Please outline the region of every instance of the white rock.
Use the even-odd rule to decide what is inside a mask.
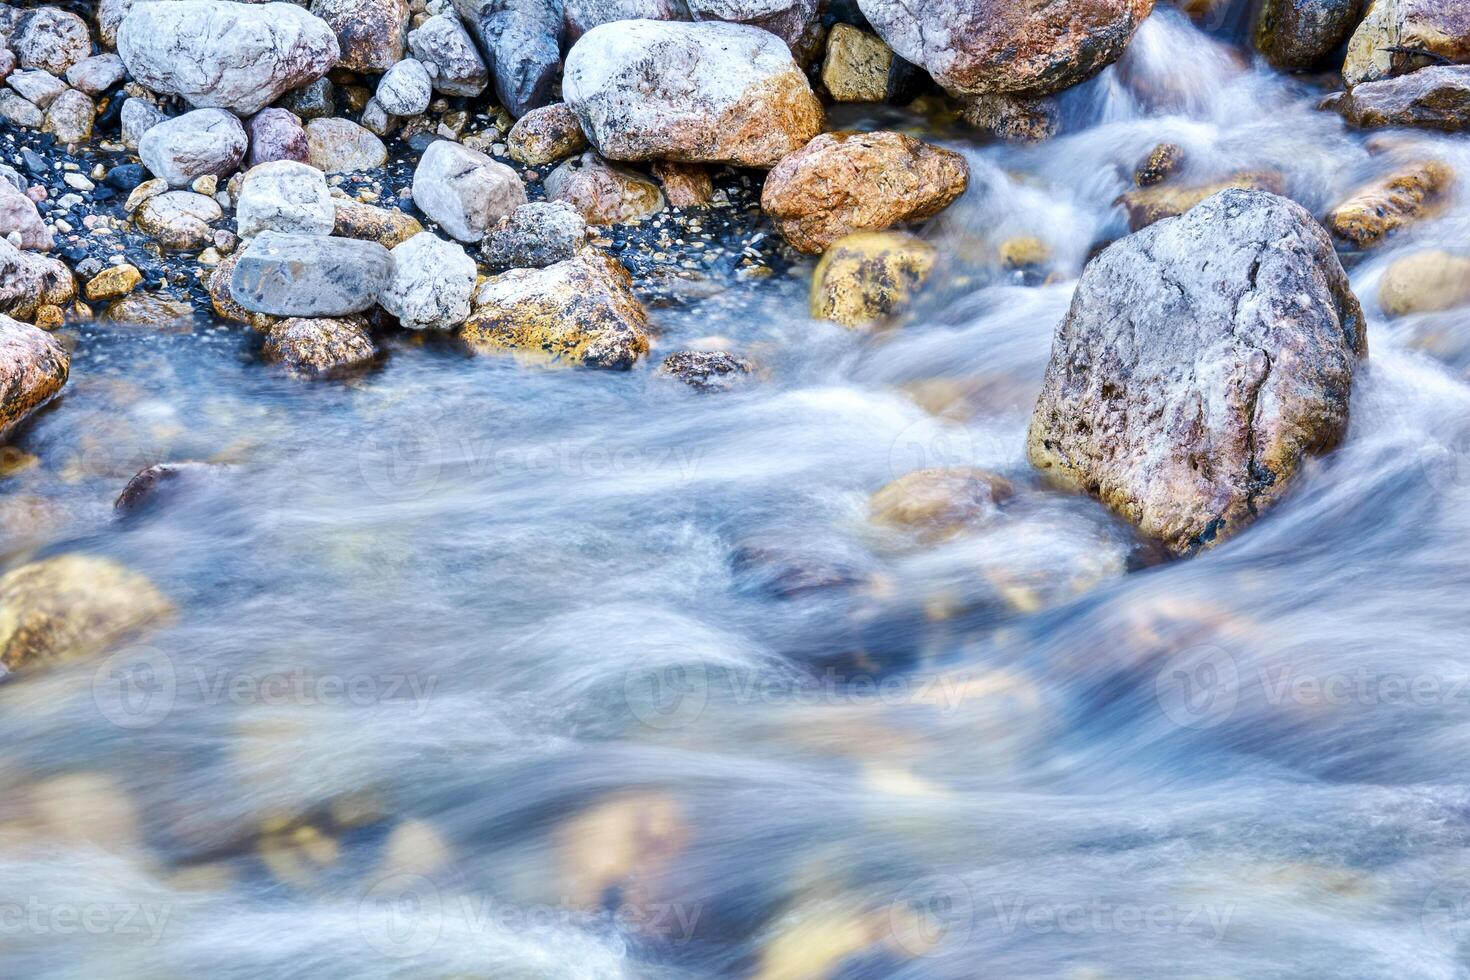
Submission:
[[[121,80],[126,72],[120,57],[112,53],[106,53],[87,58],[70,67],[66,74],[67,83],[91,95],[100,95]]]
[[[75,14],[52,7],[42,7],[22,15],[9,42],[22,67],[40,69],[60,77],[74,64],[92,54],[90,36],[86,23]]]
[[[152,91],[179,95],[195,106],[227,108],[241,115],[253,115],[286,92],[321,77],[337,62],[340,53],[336,36],[324,21],[291,3],[237,3],[226,0],[175,0],[136,5],[122,20],[117,35],[118,51],[133,78]]]
[[[161,111],[142,98],[129,98],[124,101],[120,114],[122,141],[127,148],[136,150],[143,134],[166,118]]]
[[[460,245],[442,239],[429,232],[421,232],[391,250],[395,266],[393,279],[379,298],[380,305],[408,329],[451,329],[465,322],[469,316],[477,275],[476,264]]]
[[[447,140],[434,141],[426,149],[414,174],[412,194],[416,206],[427,216],[438,223],[453,237],[462,242],[478,242],[499,219],[527,201],[524,187],[515,171],[483,154]]]
[[[475,96],[484,91],[489,81],[488,70],[467,31],[455,16],[442,14],[428,18],[420,27],[408,33],[408,46],[413,56],[422,63],[431,76],[435,90],[447,95]]]
[[[288,317],[339,316],[363,311],[372,306],[393,276],[393,255],[382,245],[369,241],[265,232],[250,241],[235,265],[230,284],[231,297],[248,311]]]
[[[30,102],[42,109],[46,109],[67,89],[67,85],[55,76],[42,69],[14,71],[6,80],[7,85]]]
[[[171,187],[185,187],[204,174],[226,177],[235,172],[244,156],[248,143],[244,126],[236,116],[221,109],[198,109],[158,123],[145,132],[139,141],[138,155],[150,172],[168,182]]]
[[[399,62],[382,75],[376,93],[376,101],[388,113],[399,116],[413,116],[426,112],[432,97],[432,81],[422,63],[416,59],[410,58]]]
[[[292,160],[279,160],[258,165],[244,174],[236,209],[237,230],[241,238],[252,238],[267,231],[316,236],[329,236],[333,230],[335,210],[325,175],[314,167]]]
[[[794,51],[809,46],[818,11],[818,0],[686,0],[689,11],[695,21],[712,20],[746,24],[759,27],[777,35]]]

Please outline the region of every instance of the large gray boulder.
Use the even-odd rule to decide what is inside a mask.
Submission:
[[[525,189],[515,171],[484,154],[448,140],[439,140],[430,144],[423,154],[414,174],[411,192],[415,205],[453,237],[462,242],[478,242],[500,218],[527,202]]]
[[[563,0],[454,0],[455,8],[478,42],[488,65],[492,66],[497,97],[512,116],[517,117],[550,102],[552,89],[561,72],[561,41],[564,30]]]
[[[241,184],[236,210],[237,231],[242,238],[252,238],[268,231],[322,237],[332,235],[335,219],[335,208],[324,173],[314,167],[293,160],[279,160],[258,165],[247,172]]]
[[[413,57],[422,63],[432,79],[434,89],[446,95],[475,96],[484,91],[489,81],[488,69],[464,27],[455,16],[440,14],[429,18],[408,34],[407,41]]]
[[[237,116],[221,109],[206,108],[196,110],[159,122],[144,133],[138,143],[138,155],[149,171],[173,187],[185,187],[201,176],[211,174],[223,179],[237,171],[249,144],[245,128]]]
[[[1354,370],[1366,353],[1366,324],[1327,234],[1300,205],[1263,191],[1227,190],[1176,218],[1161,221],[1114,244],[1087,265],[1057,336],[1027,440],[1031,462],[1063,486],[1088,491],[1178,554],[1190,554],[1236,533],[1279,500],[1290,486],[1305,457],[1332,450],[1346,431]]]
[[[194,106],[229,109],[241,115],[254,114],[290,90],[321,77],[337,63],[340,52],[336,36],[325,22],[292,3],[238,3],[227,0],[175,0],[138,4],[122,19],[117,36],[118,51],[134,80],[152,91],[180,96]]]
[[[69,355],[61,343],[45,331],[0,314],[0,441],[57,394],[67,381],[69,369]]]
[[[929,0],[858,0],[858,5],[875,30],[899,56],[926,69],[939,85],[956,94],[1049,95],[1089,79],[1119,58],[1140,22],[1150,13],[1154,0]]]
[[[586,33],[568,54],[563,81],[563,99],[577,114],[589,140],[605,158],[629,161],[660,159],[769,168],[817,135],[823,126],[823,109],[787,46],[766,30],[737,24],[636,20],[607,23]]]
[[[286,317],[329,317],[361,312],[375,304],[383,288],[392,280],[394,263],[390,252],[379,243],[350,239],[267,232],[253,239],[242,253],[231,276],[230,293],[235,302],[250,312]]]

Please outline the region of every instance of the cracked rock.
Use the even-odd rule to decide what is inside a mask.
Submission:
[[[329,317],[361,312],[372,306],[394,274],[392,253],[375,242],[341,238],[264,232],[249,243],[234,268],[230,285],[231,298],[248,311],[284,317]]]
[[[431,144],[424,152],[413,176],[412,195],[415,205],[453,237],[462,242],[478,242],[499,219],[526,202],[525,190],[515,171],[479,152],[446,140],[440,140]]]
[[[416,330],[431,329],[446,330],[459,326],[468,318],[477,277],[476,265],[459,244],[447,241],[425,231],[391,249],[395,265],[393,278],[380,297],[380,305],[397,319],[404,328]]]

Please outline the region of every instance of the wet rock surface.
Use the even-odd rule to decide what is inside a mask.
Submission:
[[[1254,35],[1255,45],[1273,66],[1283,69],[1308,69],[1320,64],[1349,37],[1358,23],[1366,4],[1364,0],[1264,0],[1256,16]]]
[[[58,394],[67,381],[71,357],[56,339],[34,326],[0,315],[0,442],[7,438],[16,428]]]
[[[1350,90],[1324,100],[1323,107],[1339,112],[1350,125],[1366,128],[1405,126],[1450,131],[1470,129],[1470,66],[1434,66],[1393,78],[1359,84]]]
[[[266,360],[280,363],[292,374],[305,379],[325,379],[342,377],[369,367],[378,355],[379,351],[371,336],[366,321],[359,317],[292,317],[270,326],[261,354]]]

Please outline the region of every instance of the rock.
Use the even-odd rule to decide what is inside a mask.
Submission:
[[[195,107],[225,108],[245,117],[256,113],[290,90],[320,78],[336,64],[340,53],[336,37],[325,21],[290,3],[237,3],[226,0],[175,0],[137,5],[122,19],[117,36],[118,52],[134,80],[154,92],[178,95]]]
[[[18,127],[30,129],[39,129],[43,126],[45,119],[44,111],[12,90],[0,90],[0,119]]]
[[[282,363],[295,375],[306,378],[331,378],[354,372],[371,364],[380,352],[372,339],[365,319],[358,317],[336,318],[287,318],[271,328],[263,347],[263,354],[267,360]]]
[[[346,119],[312,119],[305,127],[308,144],[308,163],[325,173],[332,174],[371,170],[383,166],[387,161],[387,149],[381,139],[361,126]]]
[[[599,25],[581,38],[568,54],[563,83],[565,101],[577,114],[592,145],[607,159],[630,161],[660,159],[768,168],[818,135],[824,120],[821,106],[785,44],[761,29],[736,24],[625,21]]]
[[[813,318],[834,321],[849,327],[864,326],[880,322],[899,312],[932,271],[937,258],[934,247],[910,234],[902,232],[870,232],[852,235],[839,240],[830,247],[814,271],[810,297],[810,311]]]
[[[561,40],[563,32],[563,12],[560,0],[454,0],[455,7],[478,41],[493,71],[497,97],[511,116],[518,117],[549,102],[553,86],[561,73]]]
[[[150,129],[167,118],[160,110],[141,98],[128,98],[124,102],[120,111],[121,133],[123,143],[128,149],[136,150],[143,135]]]
[[[687,0],[687,6],[693,21],[721,21],[751,25],[764,29],[780,37],[801,61],[807,60],[820,36],[817,23],[818,0]]]
[[[271,107],[262,110],[251,118],[247,126],[249,137],[249,150],[246,160],[248,166],[253,167],[266,163],[283,160],[306,162],[309,153],[306,133],[299,119],[291,112],[282,108]]]
[[[32,319],[43,306],[66,306],[75,299],[76,291],[75,281],[66,265],[58,259],[18,249],[7,240],[0,238],[0,313],[21,320]]]
[[[366,104],[360,116],[360,122],[362,126],[379,137],[386,137],[392,134],[398,127],[402,120],[397,117],[391,115],[377,102],[376,98],[371,98]]]
[[[625,168],[612,166],[593,152],[589,152],[565,162],[545,177],[544,184],[548,201],[567,203],[575,208],[589,224],[607,225],[636,222],[665,208],[665,200],[658,186],[646,178]]]
[[[89,301],[101,301],[118,299],[132,292],[142,281],[142,275],[136,267],[130,264],[124,263],[116,265],[110,265],[87,282],[84,292]]]
[[[335,222],[335,208],[324,173],[311,166],[293,161],[281,160],[259,165],[245,173],[236,204],[237,233],[243,238],[252,238],[266,231],[312,236],[327,236],[332,234]]]
[[[1275,68],[1286,70],[1301,70],[1313,68],[1321,63],[1349,37],[1361,16],[1365,0],[1264,0],[1257,15],[1254,32],[1255,46]]]
[[[210,483],[217,482],[223,473],[228,472],[229,467],[204,462],[184,461],[185,462],[155,464],[140,471],[128,482],[114,503],[114,512],[121,517],[131,517],[156,509],[192,490],[206,489]]]
[[[1345,433],[1354,369],[1366,352],[1366,324],[1328,237],[1305,209],[1285,199],[1257,191],[1228,190],[1173,220],[1158,223],[1111,246],[1086,266],[1057,338],[1027,439],[1031,463],[1064,486],[1086,490],[1176,553],[1185,555],[1224,540],[1274,505],[1288,489],[1305,457],[1330,451]]]
[[[120,58],[111,52],[82,59],[67,70],[66,77],[68,84],[94,97],[102,94],[116,85],[125,77],[125,68]]]
[[[375,99],[385,112],[399,116],[414,116],[426,112],[432,99],[432,81],[422,63],[415,59],[409,58],[398,62],[383,75],[376,90]]]
[[[512,128],[506,138],[509,155],[516,161],[529,166],[539,166],[556,162],[581,151],[588,146],[587,138],[575,113],[564,103],[557,103],[532,110],[521,117]]]
[[[1470,259],[1440,250],[1424,250],[1407,255],[1394,261],[1384,273],[1379,285],[1379,304],[1385,314],[1392,317],[1413,313],[1438,312],[1470,304]]]
[[[144,327],[156,332],[178,333],[182,334],[193,332],[197,318],[192,301],[163,292],[137,291],[111,303],[101,319],[106,322],[132,327]]]
[[[86,23],[78,15],[52,7],[42,7],[22,15],[9,41],[9,46],[23,68],[44,70],[55,76],[63,76],[71,66],[92,54],[90,36]]]
[[[70,358],[66,350],[53,336],[38,328],[0,314],[0,440],[6,439],[17,427],[57,395],[68,380]]]
[[[1060,109],[1055,99],[1048,97],[1022,97],[1000,94],[985,94],[969,97],[964,103],[962,116],[969,125],[1003,140],[1025,142],[1040,142],[1055,136],[1060,127]]]
[[[747,360],[723,351],[687,350],[673,353],[666,357],[660,366],[659,373],[676,379],[699,391],[726,391],[731,389],[754,369]]]
[[[256,313],[246,309],[235,301],[231,293],[231,283],[235,267],[244,251],[236,251],[222,260],[211,273],[207,285],[212,307],[217,315],[227,320],[246,324],[258,331],[267,332],[279,319],[267,314]]]
[[[910,532],[929,542],[943,541],[968,529],[991,523],[999,516],[1001,506],[1015,494],[1011,483],[998,476],[972,467],[927,468],[908,473],[876,492],[869,501],[869,519],[877,525]]]
[[[1451,131],[1470,129],[1470,66],[1437,66],[1422,69],[1406,75],[1361,84],[1348,91],[1325,100],[1321,106],[1339,112],[1350,125],[1363,128],[1402,126]]]
[[[169,191],[146,200],[136,213],[135,220],[139,228],[156,239],[163,248],[170,250],[186,250],[204,247],[212,241],[214,232],[210,224],[223,218],[222,208],[213,199],[190,191]]]
[[[648,350],[646,313],[631,291],[631,276],[612,257],[586,252],[578,257],[539,269],[516,269],[488,279],[477,292],[471,317],[459,334],[475,350],[507,350],[558,363],[627,370]]]
[[[387,71],[404,56],[406,30],[410,14],[407,0],[311,0],[310,12],[324,20],[336,35],[340,52],[339,66],[358,73],[377,74]]]
[[[1470,61],[1470,4],[1463,0],[1370,0],[1366,15],[1351,37],[1342,71],[1344,81],[1349,87],[1406,73],[1436,63]]]
[[[435,90],[447,95],[458,96],[475,96],[484,91],[489,82],[489,73],[469,35],[456,17],[442,14],[430,17],[419,27],[408,34],[408,44],[414,58],[420,61],[430,73]]]
[[[0,238],[8,238],[12,235],[19,236],[18,246],[24,249],[46,251],[53,247],[53,235],[42,219],[34,201],[7,181],[0,181]]]
[[[172,604],[146,578],[110,560],[82,554],[67,554],[17,567],[0,578],[0,665],[12,672],[94,656],[170,621],[175,613]]]
[[[67,84],[49,73],[39,69],[12,72],[6,79],[6,84],[28,101],[42,110],[46,109],[62,94],[67,90]]]
[[[98,30],[98,40],[104,48],[114,48],[116,44],[116,32],[122,20],[139,0],[99,0],[97,7],[96,18]]]
[[[331,118],[337,114],[335,87],[329,78],[323,77],[287,92],[279,101],[279,107],[287,109],[304,122],[320,118]]]
[[[517,207],[511,214],[501,218],[483,241],[481,249],[490,272],[497,273],[514,268],[541,268],[573,258],[586,243],[587,224],[578,211],[569,204],[549,202],[532,202]]]
[[[138,154],[149,171],[175,188],[189,186],[197,177],[207,174],[226,178],[238,169],[247,149],[248,138],[244,127],[235,115],[220,109],[207,108],[195,110],[161,122],[147,131],[139,141]]]
[[[401,211],[377,207],[346,199],[333,199],[334,211],[334,221],[331,232],[333,236],[376,242],[386,248],[391,249],[423,231],[422,226],[418,220]]]
[[[329,317],[361,312],[372,306],[393,275],[392,253],[376,243],[342,238],[287,234],[266,231],[249,242],[235,266],[231,280],[231,297],[248,311],[284,317]]]
[[[75,89],[69,89],[57,98],[46,112],[44,130],[56,135],[58,141],[65,144],[82,144],[90,139],[96,114],[96,106],[88,96]]]
[[[1202,185],[1183,186],[1169,185],[1128,192],[1120,196],[1113,204],[1123,206],[1128,218],[1130,231],[1138,231],[1162,219],[1183,214],[1200,203],[1227,189],[1241,189],[1266,191],[1278,195],[1284,193],[1284,182],[1279,173],[1242,173],[1218,182]]]
[[[1008,269],[1015,270],[1037,269],[1045,267],[1052,259],[1051,249],[1045,242],[1034,236],[1017,236],[1004,240],[997,248],[997,256],[1002,266]]]
[[[1176,171],[1182,164],[1185,158],[1185,152],[1182,147],[1172,143],[1161,143],[1152,150],[1149,155],[1137,168],[1134,175],[1135,184],[1140,187],[1150,187],[1161,183]]]
[[[1455,180],[1455,172],[1442,161],[1430,160],[1420,162],[1362,187],[1328,213],[1324,222],[1335,235],[1359,248],[1370,248],[1381,243],[1386,236],[1399,228],[1435,213],[1441,209]]]
[[[412,195],[416,207],[461,242],[478,242],[498,220],[526,201],[525,189],[515,171],[483,154],[449,141],[441,140],[433,143],[426,149],[414,173]]]
[[[760,205],[795,249],[819,254],[838,239],[858,231],[876,231],[929,218],[945,208],[963,193],[968,183],[968,165],[961,155],[894,132],[857,133],[844,132],[819,135],[802,149],[784,158],[767,176]]]
[[[859,6],[873,28],[899,56],[926,69],[938,84],[955,94],[1004,94],[1034,97],[1053,94],[1091,78],[1118,58],[1153,5],[1153,0],[1075,0],[1061,5],[1053,0],[930,0],[919,5],[905,0],[858,0]]]
[[[135,212],[147,201],[164,193],[169,189],[166,182],[158,178],[153,178],[140,183],[133,188],[124,204],[124,210],[129,213]]]
[[[895,54],[880,38],[847,23],[834,24],[828,35],[826,52],[820,75],[823,84],[833,99],[839,102],[881,102],[890,98],[890,78],[894,68]]]
[[[655,20],[689,20],[689,12],[683,0],[564,0],[564,16],[567,42],[574,43],[588,31],[603,24],[615,21],[644,19]]]
[[[392,280],[379,298],[380,305],[406,328],[413,330],[433,329],[446,330],[458,327],[468,319],[477,278],[477,265],[458,244],[441,239],[424,231],[391,250],[395,266]]]
[[[653,173],[662,186],[664,195],[670,204],[676,207],[706,207],[711,203],[714,192],[714,184],[707,168],[702,165],[663,161],[655,161],[652,166]]]

